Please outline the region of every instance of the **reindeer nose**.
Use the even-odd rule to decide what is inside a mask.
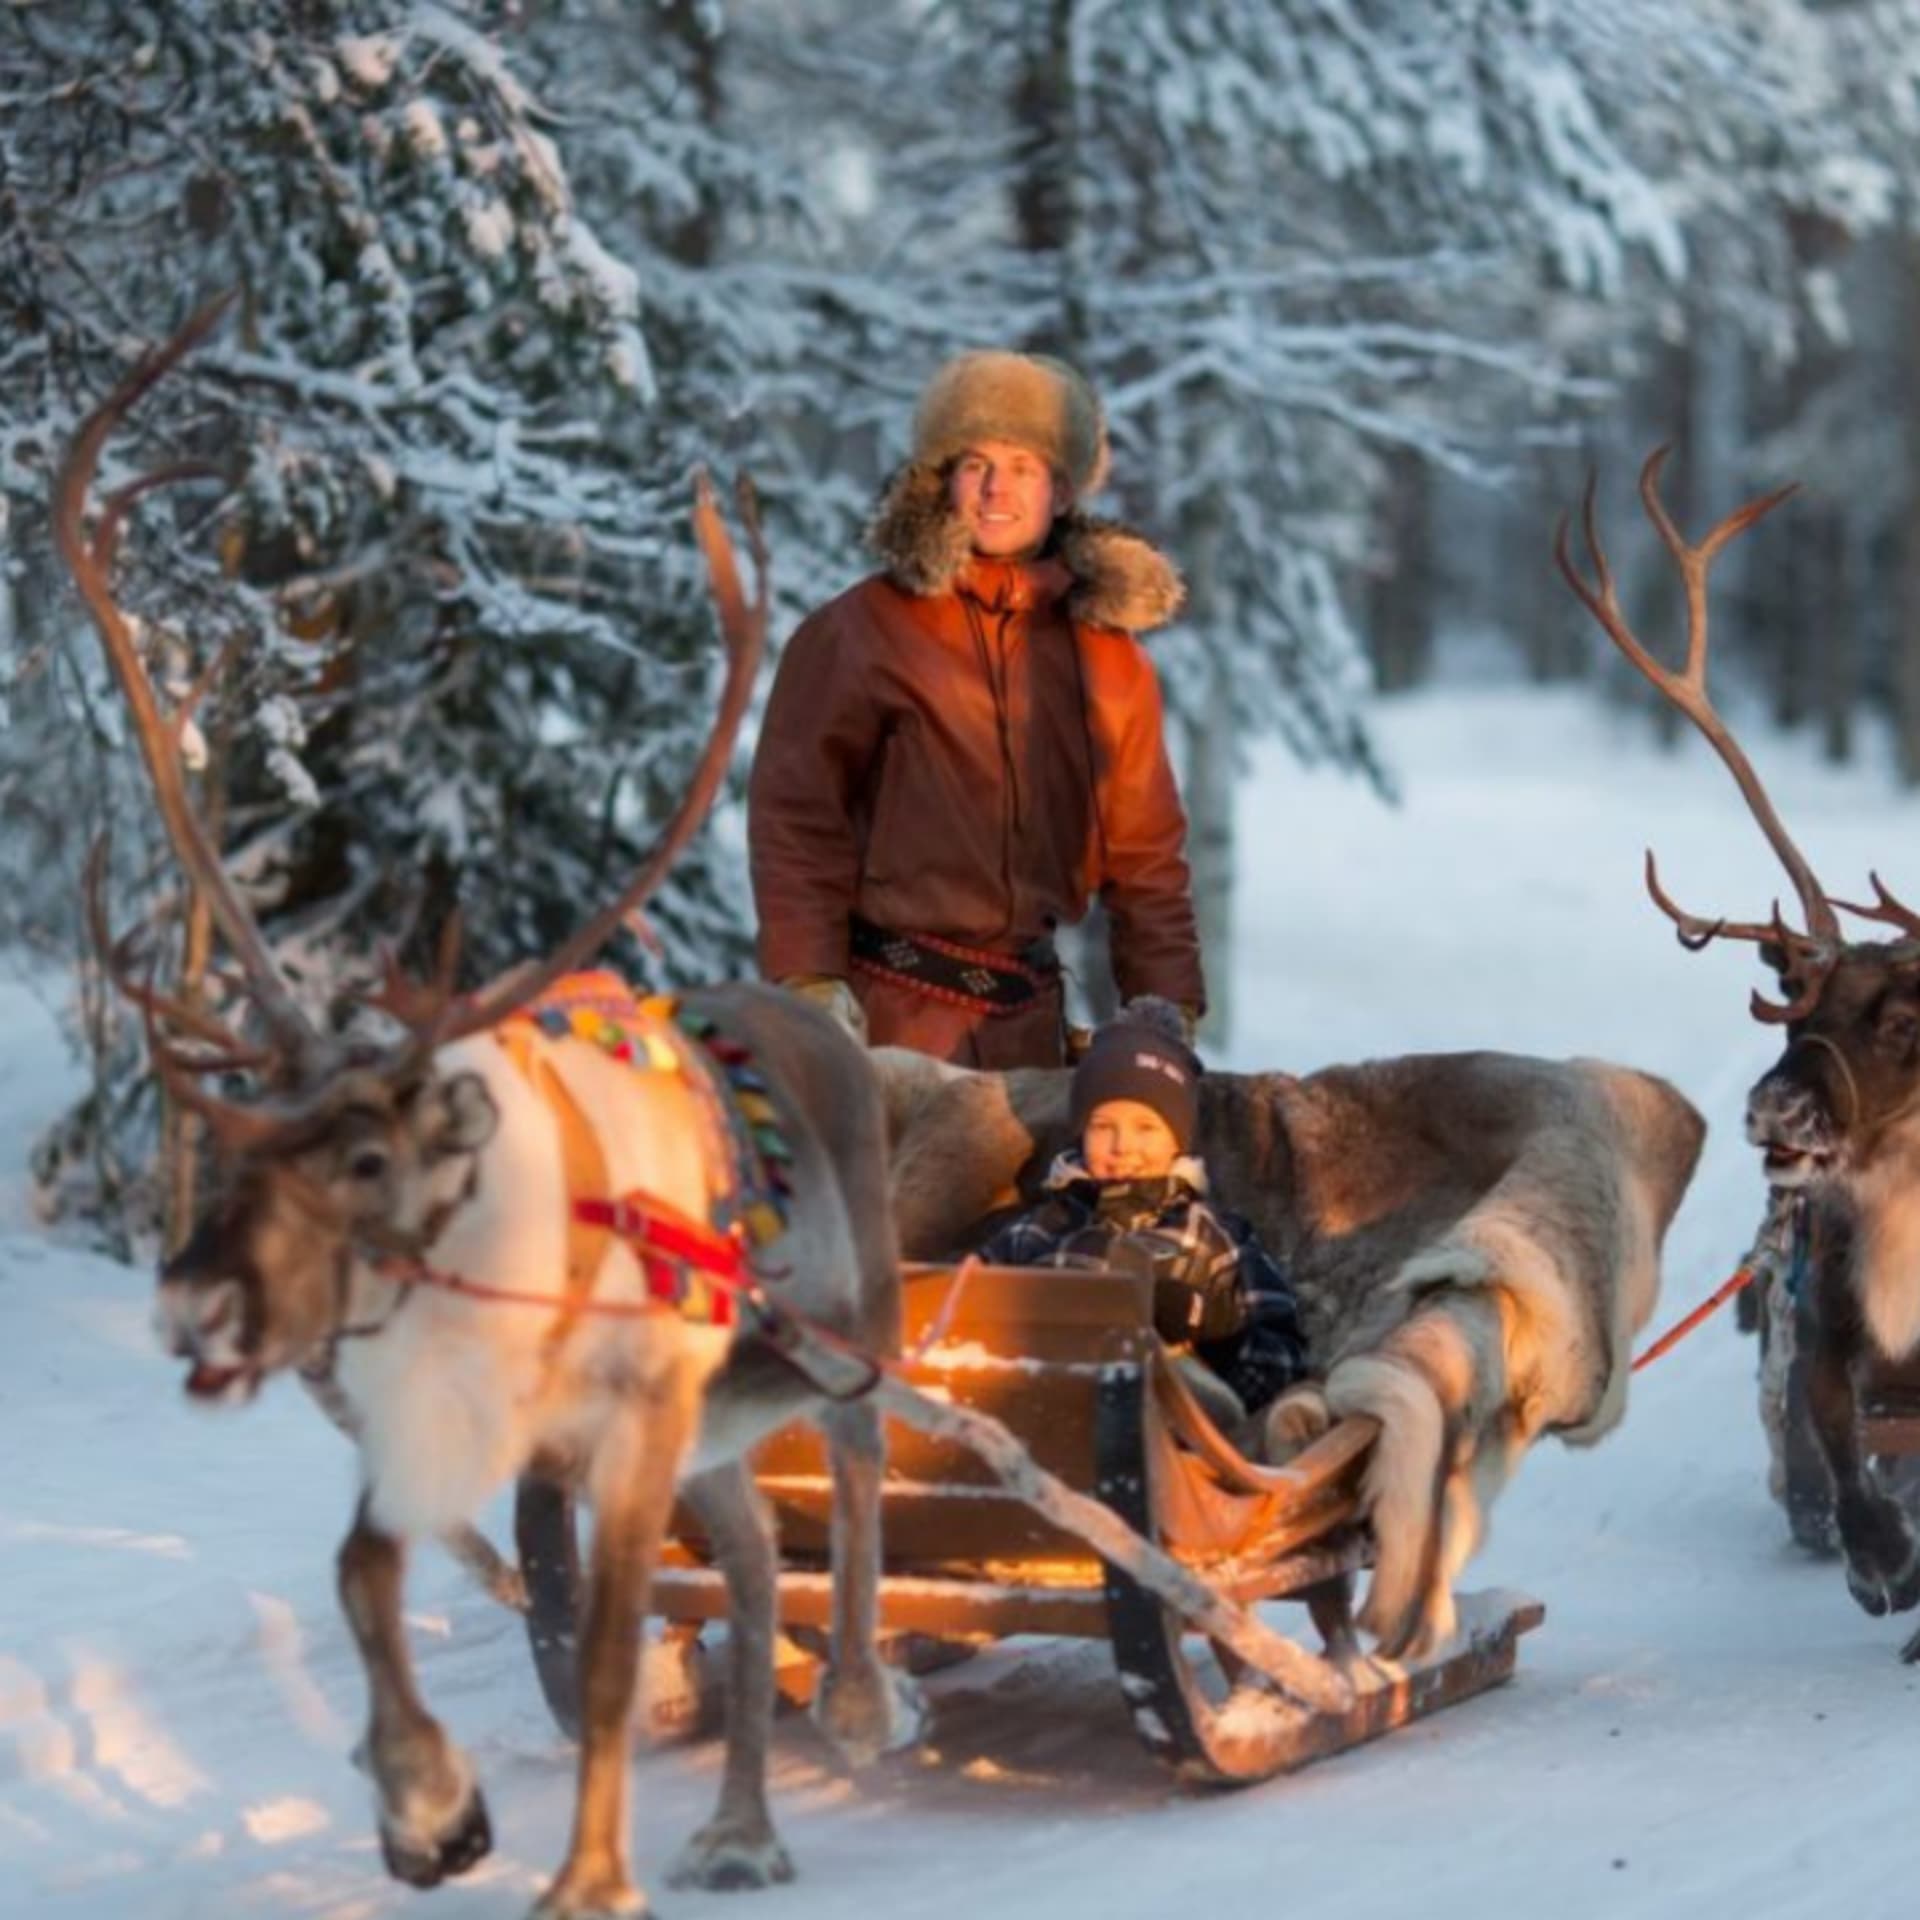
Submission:
[[[241,1301],[239,1284],[229,1281],[212,1286],[188,1284],[184,1279],[163,1274],[152,1320],[156,1337],[165,1351],[175,1358],[197,1357],[205,1352],[208,1343],[227,1331],[239,1331]]]
[[[1760,1145],[1779,1138],[1802,1139],[1825,1132],[1830,1122],[1830,1109],[1814,1088],[1795,1082],[1768,1079],[1756,1087],[1748,1102],[1746,1128],[1749,1143]]]

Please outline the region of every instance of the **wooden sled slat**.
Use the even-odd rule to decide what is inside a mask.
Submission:
[[[1454,1642],[1431,1659],[1406,1664],[1361,1658],[1348,1664],[1355,1700],[1345,1713],[1311,1712],[1266,1690],[1237,1685],[1219,1703],[1199,1699],[1199,1681],[1178,1650],[1171,1651],[1167,1683],[1182,1696],[1175,1720],[1161,1718],[1168,1703],[1163,1688],[1146,1693],[1135,1679],[1126,1686],[1142,1738],[1191,1782],[1216,1786],[1248,1784],[1338,1754],[1506,1682],[1515,1670],[1518,1638],[1543,1622],[1544,1608],[1524,1597],[1497,1593],[1460,1595],[1461,1629]],[[1186,1740],[1177,1735],[1182,1718],[1188,1727]]]
[[[884,1634],[918,1633],[936,1638],[999,1638],[1026,1633],[1083,1638],[1105,1638],[1107,1629],[1104,1589],[1098,1581],[1053,1587],[1004,1585],[985,1578],[894,1577],[882,1580],[877,1618]],[[727,1600],[721,1575],[709,1567],[678,1566],[660,1569],[655,1576],[654,1610],[670,1620],[718,1620],[726,1618]],[[779,1620],[782,1627],[828,1628],[831,1624],[831,1576],[824,1572],[787,1569],[780,1579]]]

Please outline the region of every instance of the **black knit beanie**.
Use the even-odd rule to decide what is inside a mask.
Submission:
[[[1136,1003],[1097,1031],[1073,1075],[1070,1122],[1076,1134],[1082,1134],[1094,1109],[1107,1101],[1132,1100],[1151,1109],[1165,1122],[1183,1153],[1190,1149],[1197,1134],[1200,1063],[1181,1035],[1181,1015],[1170,1003],[1148,1000]]]

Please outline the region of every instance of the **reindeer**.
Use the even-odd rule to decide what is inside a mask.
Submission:
[[[400,1031],[381,1043],[321,1031],[304,1013],[192,804],[174,717],[164,714],[109,582],[119,526],[152,475],[108,498],[91,541],[82,526],[100,450],[116,423],[219,319],[214,306],[133,371],[79,429],[54,487],[54,530],[125,696],[170,845],[236,962],[258,1038],[137,976],[128,944],[105,937],[119,983],[141,1006],[155,1070],[173,1097],[203,1121],[225,1169],[224,1186],[160,1276],[157,1322],[197,1401],[246,1402],[270,1374],[328,1363],[357,1433],[364,1487],[337,1559],[339,1597],[366,1672],[371,1712],[364,1747],[387,1869],[419,1888],[468,1869],[489,1850],[489,1818],[471,1765],[426,1707],[412,1673],[401,1615],[408,1541],[455,1528],[516,1473],[533,1469],[580,1489],[596,1514],[580,1650],[581,1739],[574,1825],[564,1863],[533,1912],[543,1920],[644,1911],[628,1862],[628,1742],[648,1585],[677,1487],[702,1515],[727,1580],[731,1630],[728,1743],[718,1808],[671,1871],[675,1884],[757,1887],[792,1875],[766,1806],[765,1773],[773,1695],[775,1556],[767,1512],[742,1461],[747,1447],[802,1412],[820,1417],[834,1454],[837,1618],[820,1714],[829,1733],[857,1756],[896,1744],[912,1729],[912,1700],[874,1650],[881,1432],[868,1404],[830,1405],[777,1352],[780,1317],[791,1312],[877,1355],[898,1347],[898,1263],[886,1192],[883,1114],[862,1053],[827,1017],[774,989],[735,985],[688,996],[687,1004],[750,1054],[792,1154],[785,1230],[762,1250],[768,1280],[736,1279],[737,1326],[697,1323],[661,1306],[657,1264],[616,1231],[580,1232],[581,1187],[656,1211],[697,1244],[738,1245],[701,1229],[738,1181],[725,1112],[704,1056],[658,1015],[641,1017],[652,1071],[638,1071],[588,1040],[518,1019],[636,913],[705,814],[727,762],[765,641],[767,561],[748,505],[759,592],[747,605],[723,523],[703,483],[695,514],[729,655],[720,708],[687,793],[637,877],[548,958],[457,995],[457,922],[430,984],[389,973],[368,1004]],[[208,1072],[253,1074],[254,1098],[212,1091]]]
[[[1781,1000],[1751,995],[1752,1017],[1786,1030],[1786,1049],[1749,1092],[1745,1128],[1776,1194],[1797,1196],[1806,1209],[1810,1242],[1808,1400],[1816,1441],[1833,1477],[1837,1525],[1850,1591],[1863,1609],[1876,1616],[1920,1605],[1920,1547],[1907,1514],[1870,1474],[1859,1443],[1857,1391],[1864,1366],[1906,1359],[1920,1344],[1920,919],[1871,875],[1875,903],[1861,906],[1828,896],[1785,828],[1747,757],[1710,700],[1706,687],[1708,572],[1719,551],[1796,490],[1785,487],[1734,510],[1695,545],[1684,540],[1659,498],[1659,478],[1669,449],[1661,446],[1645,462],[1639,481],[1643,507],[1682,576],[1689,634],[1684,668],[1673,672],[1653,658],[1627,625],[1596,529],[1593,483],[1587,489],[1582,521],[1595,579],[1585,579],[1569,556],[1566,520],[1558,528],[1555,559],[1575,594],[1626,658],[1703,734],[1726,766],[1797,893],[1804,929],[1788,925],[1776,900],[1769,920],[1744,923],[1689,914],[1663,891],[1652,851],[1646,861],[1646,887],[1689,951],[1719,939],[1752,941],[1781,984]],[[1848,941],[1838,911],[1898,928],[1895,940]],[[1904,1654],[1920,1659],[1920,1634]]]

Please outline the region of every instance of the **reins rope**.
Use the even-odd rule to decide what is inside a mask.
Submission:
[[[1848,1124],[1862,1117],[1864,1109],[1855,1075],[1843,1051],[1827,1036],[1816,1032],[1799,1035],[1798,1044],[1810,1047],[1821,1047],[1831,1056],[1838,1068],[1840,1077],[1846,1088],[1852,1113]]]
[[[1810,1234],[1804,1202],[1777,1190],[1767,1218],[1753,1246],[1731,1276],[1631,1362],[1630,1371],[1636,1373],[1664,1355],[1762,1275],[1776,1269],[1785,1257],[1789,1294],[1796,1294],[1810,1249]]]
[[[1730,1300],[1752,1283],[1760,1271],[1759,1264],[1751,1259],[1744,1263],[1702,1303],[1685,1316],[1631,1362],[1630,1371],[1636,1373],[1664,1355]]]
[[[673,1310],[670,1300],[656,1294],[643,1300],[588,1299],[570,1303],[546,1293],[476,1281],[451,1270],[436,1267],[417,1254],[381,1254],[371,1263],[379,1273],[404,1288],[417,1284],[484,1303],[572,1312],[589,1317],[632,1319],[655,1317]],[[754,1314],[760,1332],[784,1353],[812,1340],[870,1369],[874,1377],[848,1399],[870,1390],[882,1373],[899,1374],[903,1363],[886,1359],[827,1329],[767,1295],[753,1278],[750,1259],[731,1241],[739,1256],[728,1269],[702,1268],[704,1277]],[[981,1263],[971,1255],[955,1268],[938,1309],[917,1341],[905,1352],[904,1361],[917,1361],[947,1336],[967,1284]],[[627,1202],[608,1203],[611,1211],[625,1210]],[[354,1330],[375,1333],[383,1329],[379,1326]],[[613,1231],[627,1237],[618,1225]]]

